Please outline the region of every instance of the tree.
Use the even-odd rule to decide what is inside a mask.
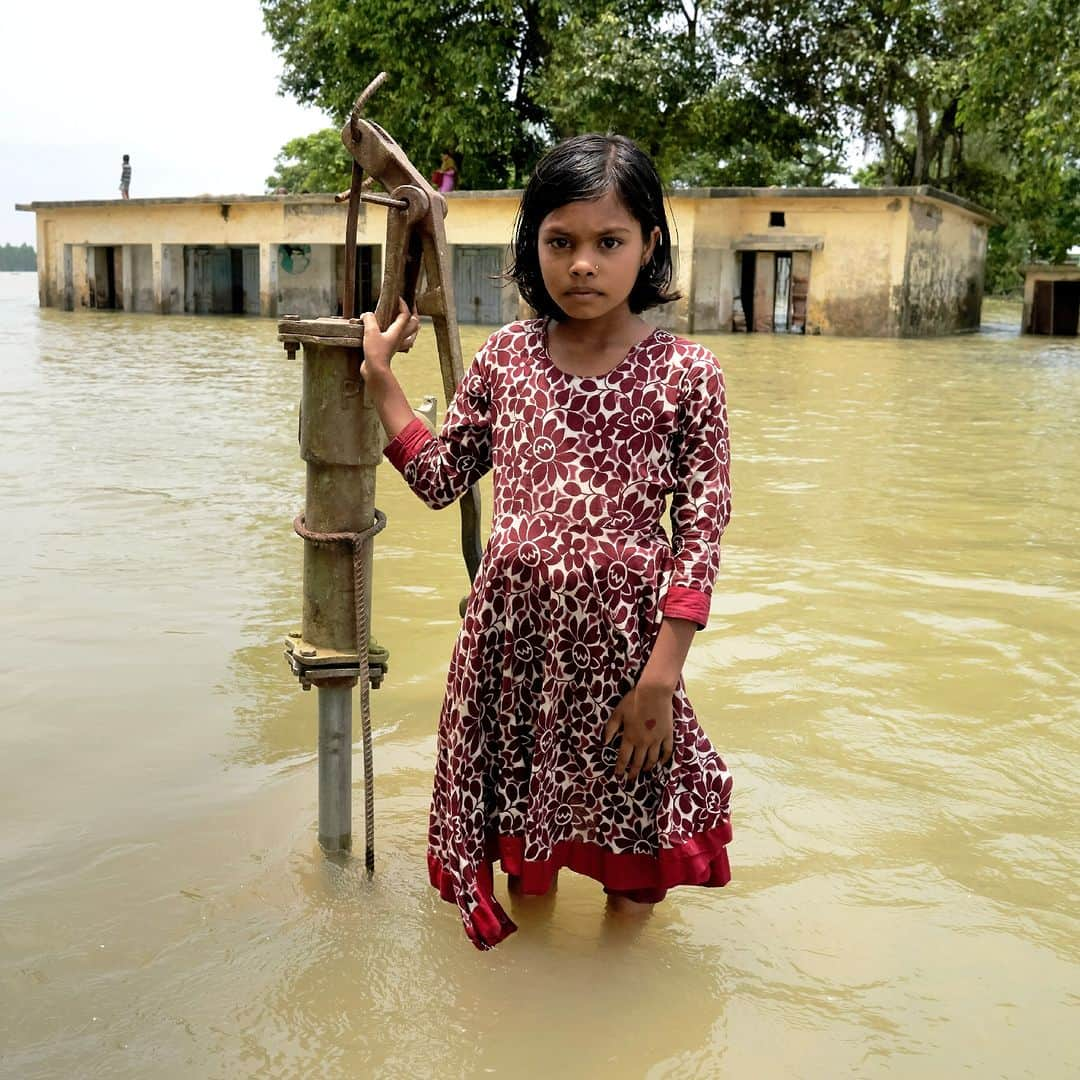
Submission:
[[[678,185],[821,183],[839,161],[839,142],[825,138],[787,109],[747,86],[739,71],[726,60],[722,10],[709,0],[677,0],[629,9],[612,6],[590,16],[574,13],[563,23],[544,68],[533,76],[534,97],[547,111],[556,134],[563,137],[586,130],[616,130],[634,137],[652,156],[666,182]]]
[[[5,244],[0,246],[0,271],[36,271],[36,254],[33,247],[25,243],[20,245]]]
[[[351,180],[351,158],[343,146],[339,129],[327,128],[309,135],[293,139],[286,143],[275,158],[275,172],[265,180],[268,192],[295,194],[309,192],[341,192],[349,187]]]
[[[559,137],[590,130],[617,130],[638,140],[655,158],[667,182],[689,184],[821,181],[837,159],[838,141],[821,143],[815,130],[779,100],[745,90],[741,73],[723,64],[723,7],[715,0],[445,0],[262,0],[265,23],[285,66],[281,88],[307,103],[316,104],[344,122],[361,87],[384,67],[392,78],[370,107],[373,115],[401,141],[418,164],[436,163],[445,148],[462,152],[461,183],[473,187],[521,186],[542,150]]]
[[[529,77],[545,56],[550,0],[286,0],[262,0],[265,25],[285,65],[281,88],[303,102],[319,105],[343,124],[358,93],[381,69],[392,77],[369,109],[405,146],[420,169],[435,168],[444,149],[463,153],[462,182],[472,187],[501,187],[521,181],[540,150],[545,118],[529,95]]]
[[[393,79],[370,106],[373,113],[403,144],[420,167],[434,166],[444,148],[462,151],[464,187],[521,186],[540,152],[557,138],[588,130],[617,130],[634,138],[653,155],[666,182],[673,185],[825,184],[838,171],[844,145],[860,137],[879,154],[861,182],[905,186],[930,183],[988,206],[1009,220],[991,231],[990,275],[996,287],[1016,280],[1016,267],[1033,256],[1057,257],[1077,241],[1076,177],[1080,162],[1080,21],[1074,17],[1075,0],[815,0],[798,6],[774,0],[444,0],[262,0],[265,23],[284,62],[282,89],[344,121],[360,88],[384,66]]]
[[[850,130],[877,148],[879,158],[855,178],[862,183],[913,185],[930,183],[989,207],[1006,220],[991,229],[987,280],[993,289],[1015,288],[1020,265],[1034,257],[1059,259],[1079,238],[1075,188],[1080,144],[1074,132],[1080,116],[1080,32],[1072,0],[830,0],[805,6],[795,15],[774,0],[724,0],[727,23],[738,28],[739,51],[751,82],[764,97],[786,99],[794,112],[823,139]]]

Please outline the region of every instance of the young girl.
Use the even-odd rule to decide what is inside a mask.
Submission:
[[[585,134],[559,144],[539,164],[524,194],[515,231],[511,277],[540,317],[507,325],[489,338],[464,378],[437,438],[416,418],[389,366],[393,352],[412,346],[419,323],[405,307],[384,334],[366,314],[363,375],[391,441],[385,453],[417,495],[433,508],[445,507],[494,469],[493,526],[452,657],[440,724],[428,857],[431,884],[459,908],[467,935],[480,948],[490,948],[517,929],[493,894],[492,863],[496,857],[519,893],[544,894],[563,866],[599,881],[616,909],[647,911],[675,884],[722,886],[728,881],[730,775],[702,731],[682,685],[681,672],[695,630],[705,625],[720,557],[719,540],[730,514],[726,399],[721,371],[710,351],[643,323],[641,311],[673,299],[670,239],[659,178],[648,158],[627,138]],[[660,522],[669,497],[671,540]]]

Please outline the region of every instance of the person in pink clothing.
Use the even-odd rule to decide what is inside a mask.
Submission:
[[[446,193],[454,190],[456,186],[458,165],[457,156],[446,150],[441,157],[440,168],[433,173],[431,179],[432,186],[438,191]]]
[[[428,849],[428,878],[443,898],[457,905],[467,934],[478,948],[490,948],[517,929],[493,894],[493,864],[498,861],[518,894],[544,894],[563,867],[599,881],[615,909],[642,915],[677,885],[723,886],[729,881],[731,775],[699,724],[683,683],[682,668],[696,630],[706,625],[730,503],[727,404],[720,364],[706,348],[644,323],[640,312],[678,297],[671,287],[671,245],[660,180],[649,158],[627,138],[586,134],[560,143],[540,161],[522,197],[508,273],[538,316],[496,330],[475,358],[436,437],[416,418],[391,369],[391,355],[413,343],[420,323],[405,306],[385,333],[365,314],[363,378],[391,440],[385,453],[417,495],[435,509],[451,504],[488,471],[495,473],[492,529],[453,653],[440,717]]]

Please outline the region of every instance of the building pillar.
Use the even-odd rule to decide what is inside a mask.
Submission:
[[[162,279],[163,313],[170,314],[183,312],[184,279],[183,245],[165,243],[162,247]]]
[[[738,285],[736,278],[737,266],[736,252],[729,247],[720,252],[720,276],[716,309],[717,329],[722,332],[731,332],[734,314],[734,299]]]
[[[129,313],[134,311],[134,252],[131,245],[122,245],[121,250],[122,269],[121,276],[121,304],[124,311]]]
[[[74,308],[73,250],[73,245],[64,243],[62,261],[63,270],[62,291],[62,298],[61,302],[63,310],[71,312]],[[39,303],[42,296],[41,276],[42,271],[39,261]]]
[[[163,315],[166,302],[163,277],[163,245],[159,242],[151,242],[151,253],[154,313]]]
[[[672,248],[672,257],[675,272],[674,283],[682,298],[674,303],[674,317],[672,321],[672,328],[681,333],[689,333],[692,325],[692,300],[694,284],[693,243]],[[680,241],[687,239],[680,236]]]
[[[259,311],[262,316],[277,317],[278,273],[278,245],[274,243],[259,243]],[[331,272],[334,267],[331,262]]]
[[[89,278],[89,258],[91,249],[86,245],[71,245],[72,259],[72,309],[76,310],[81,307],[88,308],[90,303],[89,294],[90,287]]]
[[[732,327],[732,314],[735,279],[735,252],[729,248],[699,248],[693,252],[693,271],[689,331],[695,333],[728,332]]]
[[[40,211],[35,214],[36,222],[36,263],[39,303],[39,307],[46,307],[51,304],[50,287],[55,255],[51,250],[52,234],[52,229],[48,228],[43,215]]]
[[[156,314],[168,314],[183,310],[183,245],[165,244],[155,242],[151,244],[151,253],[153,292],[153,309]]]

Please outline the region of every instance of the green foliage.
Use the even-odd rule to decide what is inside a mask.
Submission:
[[[1010,291],[1021,281],[1019,266],[1032,259],[1060,259],[1080,238],[1076,185],[1080,148],[1075,132],[1080,115],[1080,23],[1075,16],[1075,0],[838,0],[805,6],[793,15],[788,6],[766,0],[724,0],[729,25],[737,27],[748,75],[761,92],[782,98],[821,138],[852,130],[877,150],[878,158],[854,176],[859,184],[904,185],[932,184],[988,207],[1005,220],[991,229],[986,283],[992,291]]]
[[[275,172],[266,179],[267,191],[273,193],[340,192],[349,187],[351,176],[351,160],[342,143],[339,130],[327,128],[307,136],[296,138],[286,143],[275,159]]]
[[[740,73],[722,54],[722,5],[709,0],[384,0],[262,0],[265,25],[285,65],[282,89],[344,121],[359,90],[382,69],[392,77],[368,110],[403,143],[421,168],[435,168],[444,148],[462,153],[461,187],[494,188],[523,185],[540,153],[558,138],[590,130],[617,131],[633,138],[653,154],[666,181],[676,184],[819,182],[836,163],[839,139],[822,138],[781,100],[747,89]]]
[[[712,3],[659,3],[632,13],[613,6],[587,16],[576,13],[567,18],[553,44],[548,64],[532,80],[536,100],[546,108],[556,135],[562,137],[588,130],[617,131],[635,139],[653,157],[662,176],[669,184],[687,186],[819,183],[836,164],[838,144],[824,145],[817,132],[784,108],[747,86],[716,47],[718,9]]]
[[[285,64],[281,88],[301,101],[318,105],[343,124],[359,91],[382,69],[392,78],[371,105],[369,112],[405,146],[422,171],[436,168],[444,148],[463,153],[462,182],[471,187],[501,187],[521,181],[542,145],[541,132],[545,118],[526,93],[528,78],[546,50],[547,0],[529,0],[521,6],[506,0],[262,0],[265,25]]]
[[[343,124],[357,93],[382,69],[392,77],[368,109],[399,140],[422,169],[435,169],[443,149],[464,155],[458,183],[468,188],[520,187],[542,151],[558,138],[589,130],[618,131],[634,138],[653,155],[665,180],[673,186],[825,184],[838,172],[844,146],[860,136],[879,156],[856,177],[861,183],[904,186],[929,183],[987,206],[1006,220],[992,230],[987,279],[994,290],[1013,286],[1023,261],[1060,256],[1079,239],[1077,126],[1080,121],[1080,24],[1073,0],[820,0],[802,5],[758,0],[261,0],[265,24],[284,65],[282,90],[326,110]],[[323,171],[339,147],[337,132],[323,132],[310,147],[299,139],[285,147],[270,187],[341,189],[347,186],[348,162],[341,152],[340,182]]]
[[[27,244],[17,245],[5,244],[0,246],[0,271],[36,271],[36,254],[34,248]]]

